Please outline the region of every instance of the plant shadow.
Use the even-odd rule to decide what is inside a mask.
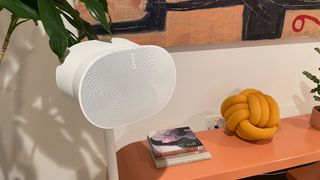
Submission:
[[[3,62],[0,67],[0,105],[1,109],[0,124],[0,179],[9,180],[13,179],[20,180],[55,179],[75,179],[80,180],[97,179],[105,175],[104,144],[102,130],[94,127],[84,118],[76,101],[61,93],[56,86],[55,79],[55,69],[58,64],[58,60],[50,50],[47,37],[41,37],[39,29],[30,21],[18,27],[14,33],[11,40]],[[0,17],[0,21],[4,26],[0,28],[0,41],[5,35],[6,26],[9,22],[9,14],[6,12],[1,12]]]
[[[310,91],[312,88],[308,86],[305,82],[302,81],[299,83],[302,94],[302,97],[298,95],[293,95],[292,97],[293,101],[299,112],[299,114],[310,114],[314,105],[314,101],[310,92]]]

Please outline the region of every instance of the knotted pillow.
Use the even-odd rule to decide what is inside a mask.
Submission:
[[[266,95],[259,91],[255,89],[246,89],[237,94],[225,99],[221,106],[221,113],[226,121],[226,126],[228,131],[235,133],[241,138],[247,140],[259,140],[268,139],[272,137],[275,133],[277,129],[279,122],[279,108],[276,101],[270,96]]]

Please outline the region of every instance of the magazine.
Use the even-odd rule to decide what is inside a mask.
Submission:
[[[209,159],[211,158],[211,154],[207,151],[201,142],[190,128],[191,127],[182,127],[178,128],[153,131],[148,133],[148,137],[147,138],[149,146],[150,152],[157,168],[165,167],[173,165],[191,162],[200,160]]]

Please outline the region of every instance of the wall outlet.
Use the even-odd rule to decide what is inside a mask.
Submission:
[[[207,127],[210,131],[210,129],[214,129],[225,128],[226,127],[225,120],[219,115],[208,115],[210,116],[206,116],[204,117],[207,122]]]

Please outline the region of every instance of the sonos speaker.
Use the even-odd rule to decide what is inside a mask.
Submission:
[[[161,47],[150,45],[139,45],[128,40],[120,38],[112,38],[112,43],[109,43],[95,40],[82,42],[70,48],[63,64],[57,67],[56,74],[56,79],[58,87],[63,91],[78,100],[82,111],[86,118],[93,124],[98,127],[106,129],[127,125],[134,122],[148,117],[160,111],[168,102],[174,92],[176,77],[176,71],[174,63],[169,53]]]

